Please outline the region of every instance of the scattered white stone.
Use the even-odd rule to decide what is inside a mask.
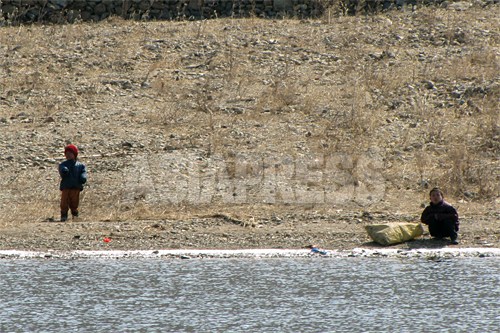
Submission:
[[[47,251],[32,251],[0,250],[0,259],[34,259],[38,258],[51,259],[99,259],[150,258],[185,259],[190,259],[213,258],[217,259],[228,258],[293,258],[310,257],[333,258],[345,258],[349,257],[364,258],[421,258],[428,259],[478,257],[500,257],[500,248],[452,248],[430,249],[414,249],[410,250],[394,249],[371,249],[358,248],[351,250],[328,250],[326,255],[317,256],[307,249],[252,249],[230,250],[149,250],[125,251],[55,251],[51,250]]]

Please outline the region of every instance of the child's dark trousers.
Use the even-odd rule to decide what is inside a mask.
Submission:
[[[60,205],[61,213],[61,220],[66,220],[68,215],[68,210],[71,210],[71,214],[76,217],[78,214],[79,199],[80,193],[80,189],[62,189],[61,192],[61,201]]]

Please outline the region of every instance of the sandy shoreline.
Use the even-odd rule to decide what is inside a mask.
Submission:
[[[462,219],[462,225],[459,237],[460,245],[450,245],[448,240],[437,240],[430,237],[426,228],[423,236],[410,241],[385,247],[373,242],[365,230],[365,226],[370,224],[403,221],[413,221],[417,218],[411,214],[407,216],[384,214],[380,215],[373,213],[370,220],[357,218],[360,214],[356,212],[345,212],[341,214],[324,213],[320,214],[297,210],[293,216],[289,210],[287,214],[272,211],[281,218],[263,217],[254,220],[251,227],[227,215],[176,220],[115,221],[46,222],[14,224],[0,228],[0,257],[24,256],[41,257],[47,256],[58,257],[87,257],[94,253],[120,253],[119,257],[134,256],[145,257],[150,252],[157,256],[183,256],[194,257],[199,256],[197,251],[205,251],[199,255],[208,256],[240,256],[262,251],[268,254],[281,256],[295,254],[308,255],[308,246],[312,244],[342,256],[360,252],[356,249],[378,253],[409,253],[413,251],[472,252],[467,249],[482,249],[475,252],[488,253],[500,248],[500,241],[498,235],[498,221],[495,217],[485,216],[467,216]]]
[[[34,251],[0,250],[0,259],[115,259],[216,259],[233,258],[244,259],[285,258],[310,258],[314,257],[329,258],[345,258],[349,257],[358,258],[421,258],[430,260],[451,258],[490,257],[500,257],[500,248],[454,248],[405,250],[399,249],[371,249],[357,248],[350,250],[326,250],[326,254],[313,253],[309,250],[299,249],[251,249],[229,250],[169,250],[125,251],[108,250],[98,251]]]

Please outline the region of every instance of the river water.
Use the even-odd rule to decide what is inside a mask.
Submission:
[[[142,259],[138,258],[112,259],[0,259],[0,332],[469,332],[498,332],[500,325],[500,258],[403,259],[385,258],[312,258],[168,259]]]

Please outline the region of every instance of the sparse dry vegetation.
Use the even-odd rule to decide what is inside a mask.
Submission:
[[[481,220],[490,228],[479,235],[469,234],[472,245],[476,236],[498,246],[500,181],[500,135],[499,118],[500,86],[500,6],[492,5],[486,8],[472,7],[464,11],[436,8],[420,8],[415,11],[392,11],[376,15],[341,16],[331,10],[320,20],[221,19],[189,22],[140,22],[111,18],[103,22],[62,25],[37,25],[0,28],[0,227],[7,232],[23,225],[26,230],[39,230],[34,223],[58,218],[58,175],[56,169],[65,144],[71,142],[82,148],[81,159],[89,167],[90,179],[81,201],[82,221],[176,221],[210,217],[226,214],[247,225],[262,226],[273,221],[330,220],[326,230],[341,216],[354,220],[365,212],[384,212],[379,218],[417,220],[431,186],[440,185],[466,221]],[[359,226],[343,225],[344,230],[353,230]],[[367,239],[357,235],[358,243]]]

